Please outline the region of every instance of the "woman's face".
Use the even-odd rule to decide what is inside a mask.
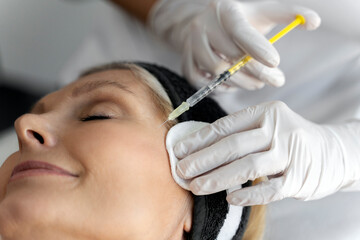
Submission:
[[[84,77],[62,89],[46,96],[38,102],[32,112],[21,117],[14,123],[19,141],[19,151],[9,157],[0,170],[0,235],[5,239],[107,239],[181,239],[183,231],[189,231],[191,224],[192,201],[189,193],[180,188],[171,178],[169,162],[164,143],[167,130],[159,127],[164,120],[164,116],[157,112],[146,86],[140,83],[129,70],[108,70]],[[51,170],[35,170],[27,171],[18,168],[19,172],[11,177],[13,171],[16,166],[27,161],[36,161],[48,163],[66,170],[68,173]],[[31,168],[43,168],[35,164]]]

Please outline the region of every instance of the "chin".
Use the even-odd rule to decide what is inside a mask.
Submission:
[[[39,194],[39,192],[30,191],[14,191],[7,194],[0,204],[0,235],[2,235],[4,240],[8,237],[10,239],[17,239],[21,240],[34,239],[46,239],[44,238],[35,238],[39,233],[39,229],[51,229],[51,226],[56,224],[61,215],[60,215],[62,207],[54,200],[49,197],[44,197],[44,194]]]

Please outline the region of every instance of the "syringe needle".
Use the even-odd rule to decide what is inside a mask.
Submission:
[[[159,127],[160,128],[166,123],[170,120],[168,119],[162,123]]]

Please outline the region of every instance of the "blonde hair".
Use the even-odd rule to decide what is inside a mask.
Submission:
[[[132,72],[144,85],[148,87],[150,96],[154,101],[154,105],[159,112],[166,118],[174,109],[170,99],[166,91],[157,79],[153,75],[143,68],[132,63],[126,63],[120,62],[118,63],[112,63],[92,68],[82,73],[79,77],[83,77],[95,73],[110,70],[128,70]],[[265,221],[266,207],[262,205],[251,207],[251,211],[250,216],[244,236],[242,240],[262,240],[265,227]],[[170,121],[166,126],[168,129],[177,123],[176,121]],[[253,184],[256,184],[262,180],[258,179],[253,182]]]
[[[243,240],[259,240],[263,239],[264,232],[265,230],[266,210],[266,206],[264,205],[255,205],[257,206],[253,206],[252,205],[249,219],[246,230],[243,237]],[[255,185],[259,183],[265,179],[259,178],[259,179],[254,180],[252,185]]]

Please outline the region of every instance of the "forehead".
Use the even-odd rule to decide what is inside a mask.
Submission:
[[[31,111],[37,113],[39,109],[45,108],[45,105],[54,105],[62,102],[65,100],[73,100],[78,98],[90,96],[93,93],[103,89],[113,92],[119,92],[121,96],[131,99],[134,104],[143,102],[152,103],[148,87],[136,76],[129,70],[106,70],[88,75],[80,78],[74,82],[55,92],[44,97],[36,103]]]
[[[74,89],[74,92],[78,90],[79,86],[83,86],[84,84],[87,86],[91,85],[90,83],[95,81],[100,82],[113,82],[124,87],[124,89],[126,89],[130,90],[131,87],[135,92],[135,90],[139,90],[141,91],[145,90],[144,85],[140,79],[136,76],[134,75],[132,71],[123,69],[120,70],[107,70],[94,73],[81,77],[73,83],[68,86],[70,88]]]

